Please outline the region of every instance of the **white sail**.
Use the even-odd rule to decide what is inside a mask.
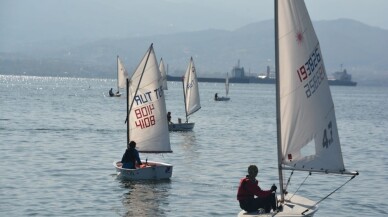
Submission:
[[[118,55],[117,58],[117,90],[118,92],[120,88],[125,88],[126,86],[126,80],[128,77],[128,73],[125,68],[124,65]]]
[[[151,46],[130,79],[128,99],[130,105],[129,132],[130,140],[136,141],[139,152],[161,153],[168,152],[172,152],[170,143],[167,119],[166,118],[166,109],[165,98],[162,85],[161,75],[159,71],[158,65],[152,45]]]
[[[162,78],[163,90],[168,90],[167,81],[167,75],[164,64],[162,57],[159,64],[159,68]]]
[[[337,127],[333,101],[332,99],[319,43],[305,5],[304,1],[300,0],[282,0],[278,2],[278,31],[279,61],[278,76],[280,88],[280,108],[282,164],[297,170],[321,171],[339,173],[344,171],[344,166]]]
[[[190,62],[186,71],[184,78],[184,90],[185,98],[186,116],[188,116],[194,113],[200,109],[201,108],[200,101],[199,90],[197,78],[196,71],[193,60],[191,56]]]
[[[229,83],[228,72],[227,74],[225,84],[226,92],[226,96],[228,96],[229,90]]]

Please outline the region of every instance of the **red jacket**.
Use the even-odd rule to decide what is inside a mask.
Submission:
[[[240,180],[240,182],[237,195],[237,200],[242,200],[253,199],[255,195],[258,197],[266,197],[272,194],[270,190],[266,191],[261,190],[261,189],[258,185],[258,180],[254,179],[255,180],[250,180],[248,176],[247,177]]]

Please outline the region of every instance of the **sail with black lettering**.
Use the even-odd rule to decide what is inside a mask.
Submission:
[[[282,164],[297,170],[321,171],[323,172],[342,173],[345,169],[343,161],[334,108],[333,102],[327,79],[326,72],[319,42],[308,14],[304,1],[279,1],[278,21],[279,29],[279,68],[278,75],[280,91],[281,138],[282,152]]]
[[[184,95],[185,99],[186,117],[194,113],[200,109],[201,108],[200,101],[199,89],[197,77],[196,72],[196,70],[192,56],[191,58],[185,74],[184,77]]]
[[[166,117],[166,105],[161,76],[155,54],[152,45],[151,46],[130,79],[129,86],[128,102],[130,106],[129,125],[129,132],[130,140],[136,141],[139,152],[159,153],[172,152],[170,144],[168,125]]]

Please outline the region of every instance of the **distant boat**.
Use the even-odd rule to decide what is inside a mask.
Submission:
[[[124,65],[120,59],[118,55],[117,58],[117,91],[114,93],[111,87],[109,94],[110,97],[119,97],[121,96],[120,89],[121,87],[121,89],[126,87],[126,80],[128,77],[128,73],[125,68]]]
[[[163,60],[161,57],[159,65],[159,69],[161,74],[163,87],[163,90],[168,90],[167,81],[167,75],[164,64]]]
[[[356,86],[357,84],[357,82],[352,81],[352,76],[349,74],[348,74],[346,69],[342,70],[344,71],[338,71],[333,73],[333,77],[328,80],[330,85],[334,85],[349,86]]]
[[[127,145],[131,140],[137,143],[137,148],[140,153],[172,153],[170,142],[167,119],[166,118],[166,107],[164,94],[162,86],[161,78],[152,43],[130,80],[127,80]],[[168,179],[172,176],[173,167],[171,164],[149,161],[142,161],[143,165],[134,169],[130,169],[122,168],[122,163],[119,161],[112,162],[120,178],[131,180]]]
[[[169,131],[191,131],[194,127],[195,123],[188,121],[188,117],[198,111],[201,107],[200,103],[199,88],[193,58],[191,57],[188,67],[182,81],[184,100],[186,116],[186,122],[182,123],[180,118],[178,119],[178,123],[174,123],[170,122],[168,125]]]
[[[216,92],[214,100],[217,101],[228,101],[231,99],[228,97],[229,89],[229,81],[228,72],[225,80],[225,88],[226,96],[224,96],[218,97],[218,95]]]
[[[242,210],[238,215],[239,217],[254,216],[261,217],[265,216],[294,217],[313,216],[318,210],[318,204],[355,177],[358,173],[345,170],[332,98],[328,83],[323,58],[318,39],[310,19],[307,9],[303,0],[275,0],[275,60],[277,68],[276,93],[277,148],[278,160],[277,164],[280,190],[278,197],[278,204],[282,205],[281,209],[271,213],[263,214],[256,212],[248,213]],[[318,195],[323,199],[315,202],[296,194],[288,193],[287,188],[294,172],[317,173],[322,173],[326,178],[328,184],[330,180],[329,174],[352,175],[349,180],[326,196]],[[288,179],[288,183],[284,183],[284,169],[293,171]],[[311,65],[306,65],[307,61]]]

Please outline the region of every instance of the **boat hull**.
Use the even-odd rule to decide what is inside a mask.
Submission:
[[[192,131],[192,130],[194,127],[195,123],[169,123],[168,128],[169,126],[169,131]]]
[[[336,80],[328,80],[329,85],[338,86],[356,86],[357,84],[357,82],[350,81]]]
[[[249,213],[243,210],[238,214],[238,217],[270,217],[276,215],[274,216],[281,217],[312,217],[318,210],[318,205],[315,205],[315,202],[303,197],[296,195],[292,195],[288,194],[287,197],[292,199],[285,199],[285,202],[281,205],[283,206],[283,210],[281,212],[275,213],[274,212],[261,214],[258,212],[251,212]],[[279,201],[280,197],[278,194],[278,199]]]
[[[120,97],[121,95],[121,93],[116,93],[112,95],[109,96],[112,97]]]
[[[173,165],[164,163],[159,162],[149,161],[146,162],[142,161],[144,167],[135,169],[130,169],[122,168],[122,163],[119,161],[114,161],[113,164],[119,177],[123,179],[130,180],[154,180],[167,179],[171,178],[173,169]]]
[[[228,97],[218,97],[218,98],[214,100],[216,101],[228,101],[231,99]]]

